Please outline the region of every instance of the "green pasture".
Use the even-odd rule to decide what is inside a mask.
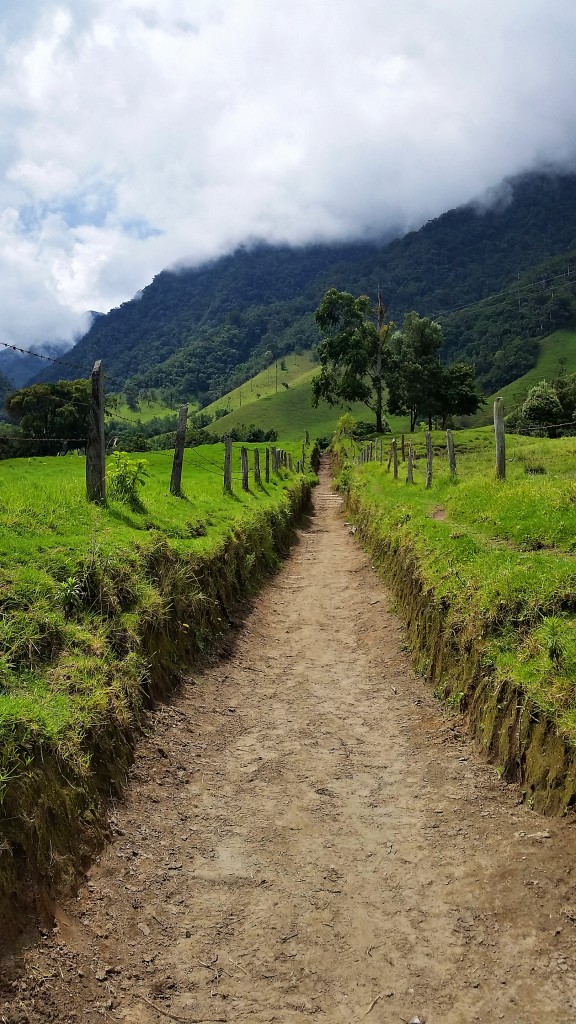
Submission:
[[[280,437],[295,441],[303,436],[306,428],[312,438],[329,437],[334,433],[338,420],[349,407],[336,406],[332,407],[323,401],[315,408],[312,403],[312,379],[318,372],[318,366],[314,366],[295,378],[288,389],[280,387],[277,393],[273,390],[249,401],[244,400],[251,394],[249,389],[250,381],[243,385],[244,399],[241,406],[232,404],[233,408],[230,413],[214,421],[207,429],[213,434],[220,437],[233,428],[253,425],[266,431],[274,428]],[[374,415],[363,403],[355,403],[349,408],[355,419],[367,422],[374,422]],[[391,430],[401,432],[408,429],[408,419],[404,417],[387,417]],[[207,409],[214,412],[214,406],[227,407],[228,395]],[[289,367],[291,359],[304,360],[304,356],[300,357],[287,356],[286,363]],[[264,375],[274,371],[274,367],[269,371],[264,371]],[[279,379],[286,376],[279,372]]]
[[[318,364],[313,361],[311,352],[308,350],[299,354],[293,353],[279,359],[240,386],[232,390],[206,407],[204,411],[213,415],[219,411],[233,412],[286,390],[285,385],[292,387],[299,383],[309,381],[312,375],[318,371]],[[285,370],[280,366],[284,362]]]
[[[233,494],[223,494],[223,444],[186,449],[182,482],[183,497],[173,497],[169,490],[173,451],[156,452],[146,456],[147,476],[136,508],[111,500],[104,508],[88,503],[85,496],[85,459],[77,456],[4,460],[0,464],[0,803],[3,790],[2,768],[13,763],[23,742],[56,740],[65,752],[73,747],[78,753],[82,733],[100,714],[125,714],[145,668],[140,652],[142,631],[156,630],[159,638],[179,631],[196,651],[206,633],[202,625],[211,615],[214,628],[215,595],[198,583],[198,572],[213,558],[223,560],[220,572],[226,575],[227,550],[245,558],[246,585],[249,590],[251,567],[256,555],[240,555],[258,543],[270,562],[275,558],[267,524],[273,516],[287,517],[292,498],[305,479],[284,469],[257,487],[250,476],[250,491],[243,492],[240,485],[240,445],[233,448]],[[286,443],[281,445],[298,460],[302,445]],[[213,590],[226,582],[215,580]]]
[[[413,485],[406,484],[406,465],[401,462],[397,480],[376,462],[354,467],[345,461],[340,484],[351,489],[371,518],[374,531],[397,550],[416,558],[424,590],[449,609],[445,620],[464,636],[472,636],[484,646],[486,659],[494,666],[495,678],[516,681],[542,709],[553,716],[562,732],[576,740],[576,437],[554,440],[507,436],[507,480],[496,481],[493,432],[488,428],[455,433],[458,476],[450,478],[443,432],[433,433],[434,461],[432,488],[425,489],[424,436],[416,434],[413,438],[417,454]]]
[[[491,420],[494,399],[498,396],[504,397],[505,414],[510,413],[524,402],[530,389],[541,380],[551,381],[564,374],[569,375],[576,373],[576,332],[565,330],[558,330],[541,341],[537,364],[525,374],[489,397],[486,404],[472,420],[479,425],[488,424]]]

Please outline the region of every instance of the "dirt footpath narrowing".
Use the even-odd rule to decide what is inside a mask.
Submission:
[[[58,929],[4,965],[0,994],[0,1020],[12,1024],[108,1019],[143,1024],[171,1020],[300,1024],[311,1019],[346,1024],[422,1021],[433,1024],[572,1022],[576,1017],[576,887],[573,875],[576,835],[570,822],[544,819],[517,803],[517,791],[505,786],[476,753],[456,721],[444,717],[423,680],[415,676],[403,646],[403,631],[384,589],[344,523],[339,501],[323,474],[312,520],[281,572],[255,602],[229,658],[216,664],[156,717],[154,730],[141,746],[126,803],[116,809],[114,842],[93,869],[76,902],[58,911]]]

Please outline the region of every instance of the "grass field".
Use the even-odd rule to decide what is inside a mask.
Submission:
[[[278,371],[278,393],[275,389],[275,370],[273,366],[242,386],[243,399],[241,408],[238,399],[239,389],[208,407],[207,411],[214,412],[215,408],[232,408],[231,412],[217,420],[206,429],[220,437],[233,428],[254,426],[266,430],[275,429],[280,437],[295,441],[301,438],[307,428],[312,438],[329,437],[334,433],[338,420],[347,409],[340,407],[332,407],[322,401],[317,408],[312,405],[312,379],[318,372],[318,364],[313,364],[308,354],[286,357],[287,373]],[[356,403],[351,408],[352,415],[358,420],[374,422],[374,415],[364,404]],[[400,433],[408,429],[408,419],[404,417],[388,417],[391,429]],[[281,386],[283,381],[290,385],[287,389]]]
[[[291,387],[298,383],[308,381],[313,374],[318,371],[318,365],[313,361],[310,350],[300,354],[292,353],[272,364],[239,387],[231,391],[206,407],[205,411],[213,415],[217,411],[224,410],[233,412],[272,396],[286,391],[285,384]],[[283,361],[286,369],[280,369]]]
[[[531,387],[544,379],[550,382],[563,373],[568,375],[576,373],[576,332],[561,329],[542,340],[537,364],[530,371],[489,397],[487,403],[473,419],[477,425],[488,424],[491,420],[494,399],[498,396],[504,397],[505,414],[509,413],[523,403]]]
[[[81,457],[19,459],[0,461],[0,741],[16,723],[20,731],[52,738],[66,736],[67,744],[88,727],[93,710],[100,711],[110,702],[121,701],[128,678],[139,675],[138,632],[143,620],[166,616],[169,603],[177,601],[150,566],[157,559],[167,573],[178,566],[194,605],[194,562],[217,554],[232,536],[247,535],[263,517],[284,513],[298,478],[284,471],[266,484],[244,493],[239,486],[239,449],[234,448],[234,494],[224,496],[222,484],[223,445],[186,449],[183,478],[183,499],[169,495],[172,451],[147,455],[148,475],[137,510],[113,500],[104,508],[89,504],[85,498],[85,461]],[[193,632],[192,607],[187,608],[188,623],[177,628]],[[284,446],[299,458],[299,446]]]
[[[424,439],[416,434],[418,456],[413,487],[406,484],[403,465],[397,482],[378,464],[344,468],[343,475],[372,537],[371,544],[382,543],[416,565],[423,591],[437,607],[444,609],[442,630],[451,631],[461,644],[478,643],[494,673],[496,685],[513,682],[556,723],[561,734],[576,742],[576,439],[545,440],[511,436],[507,438],[507,480],[495,481],[493,431],[485,429],[455,433],[459,474],[452,480],[448,472],[444,434],[433,435],[437,456],[431,490],[424,488]]]
[[[125,401],[121,401],[116,408],[111,410],[108,414],[109,418],[114,419],[115,414],[135,424],[139,422],[146,423],[156,418],[163,418],[169,416],[177,416],[178,408],[171,408],[163,403],[157,401],[141,400],[137,410],[130,409]],[[195,407],[194,403],[190,403],[191,410]]]

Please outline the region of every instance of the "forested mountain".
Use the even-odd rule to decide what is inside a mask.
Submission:
[[[310,346],[318,339],[312,313],[328,286],[375,295],[379,285],[390,314],[397,322],[410,310],[442,319],[446,333],[446,353],[451,359],[464,357],[476,363],[484,386],[499,387],[534,363],[538,344],[525,344],[573,318],[576,310],[570,279],[555,292],[542,284],[566,262],[563,254],[576,251],[576,174],[527,174],[503,185],[491,206],[470,205],[448,212],[417,231],[387,243],[291,248],[259,245],[241,250],[199,268],[163,272],[137,297],[97,319],[67,357],[88,367],[97,358],[103,358],[108,373],[122,383],[128,380],[141,387],[173,387],[183,397],[197,396],[201,402],[210,401],[262,367],[272,355]],[[55,379],[62,374],[57,367],[46,370],[42,379]],[[481,302],[504,288],[507,292],[497,300]]]

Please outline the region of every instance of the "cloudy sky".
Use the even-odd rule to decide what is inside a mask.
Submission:
[[[162,268],[182,259],[192,264],[222,253],[251,238],[292,242],[374,236],[393,227],[403,231],[479,194],[509,174],[550,162],[572,167],[576,150],[576,4],[569,0],[260,0],[1,0],[0,19],[0,340],[26,345],[75,335],[87,309],[106,310],[128,298]]]

